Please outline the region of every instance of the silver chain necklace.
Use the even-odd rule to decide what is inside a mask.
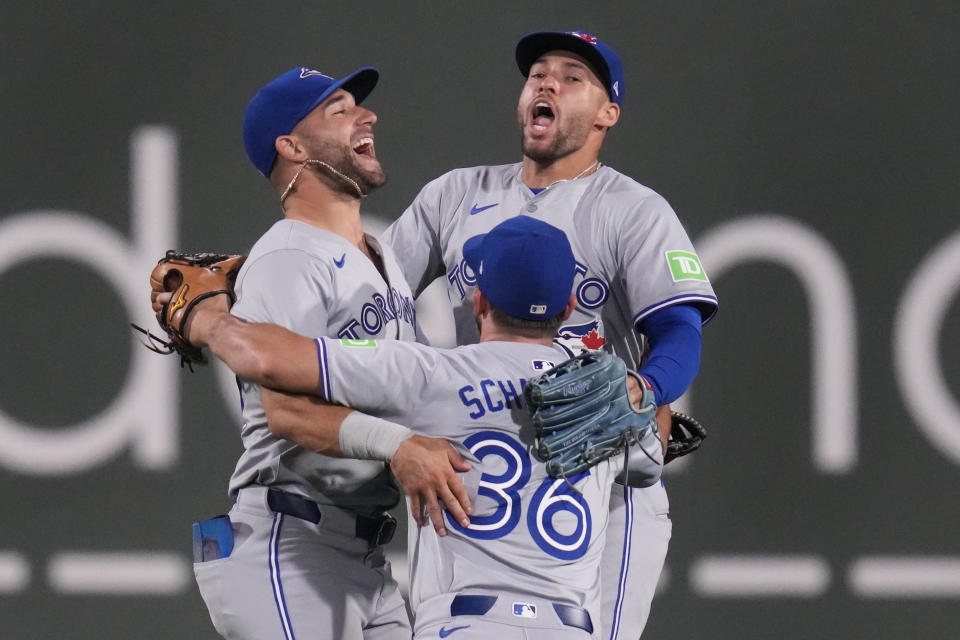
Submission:
[[[560,179],[553,182],[542,189],[540,193],[549,189],[558,184],[579,179],[580,178],[585,176],[593,170],[598,170],[602,166],[601,161],[597,160],[588,167],[572,178],[566,179]],[[522,181],[522,165],[521,167],[521,183]]]

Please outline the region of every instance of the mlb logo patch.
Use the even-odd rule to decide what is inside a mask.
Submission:
[[[555,363],[547,360],[533,360],[531,364],[533,369],[537,371],[545,371],[551,369],[555,366]]]
[[[544,315],[547,311],[547,305],[531,305],[529,311],[530,314],[535,315]]]
[[[513,603],[513,615],[519,617],[534,619],[537,617],[536,605],[525,603]]]

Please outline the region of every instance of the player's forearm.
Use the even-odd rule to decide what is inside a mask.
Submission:
[[[650,343],[650,351],[645,363],[639,372],[653,388],[658,404],[665,405],[675,400],[685,392],[695,377],[699,367],[702,342],[700,313],[694,306],[681,304],[656,311],[642,322],[639,328]]]
[[[335,456],[390,462],[403,442],[414,434],[406,427],[338,405],[332,405],[315,396],[284,393],[262,388],[262,400],[269,427],[273,434],[318,452]]]
[[[296,443],[304,447],[327,455],[342,456],[339,440],[340,428],[345,419],[353,410],[337,405],[326,404],[316,396],[283,393],[263,387],[261,391],[262,402],[270,431],[277,436]]]
[[[315,343],[312,339],[301,336],[276,325],[257,323],[247,323],[231,317],[223,320],[223,329],[215,334],[210,342],[210,350],[242,378],[272,388],[294,393],[311,393],[317,390],[320,375]]]
[[[658,432],[657,436],[660,441],[663,455],[666,455],[670,435],[671,425],[671,409],[670,405],[662,405],[657,408],[656,419],[658,428]]]
[[[312,339],[301,336],[279,326],[261,323],[249,323],[230,315],[221,309],[206,309],[200,307],[191,315],[187,328],[187,336],[191,343],[197,346],[206,346],[233,371],[242,378],[264,386],[290,392],[308,393],[316,390],[319,377],[319,368],[316,357],[316,350]]]

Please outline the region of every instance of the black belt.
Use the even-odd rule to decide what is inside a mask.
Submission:
[[[270,509],[276,512],[292,516],[318,525],[323,517],[320,508],[314,501],[274,488],[267,488],[267,502]],[[378,546],[388,544],[392,539],[396,531],[397,523],[394,517],[388,513],[383,513],[377,516],[356,515],[355,536],[367,541],[370,546]]]
[[[497,596],[471,595],[456,595],[451,603],[451,616],[470,615],[484,615],[493,607],[497,600]],[[581,629],[589,633],[593,632],[592,622],[589,614],[586,610],[579,607],[557,603],[551,603],[561,622],[565,625]]]

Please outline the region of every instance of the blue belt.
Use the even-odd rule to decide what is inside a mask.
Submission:
[[[456,595],[451,603],[450,610],[451,616],[472,615],[482,616],[489,612],[497,600],[497,596],[471,595]],[[581,629],[589,633],[593,632],[592,622],[589,614],[586,610],[579,607],[557,603],[551,603],[560,621],[565,625]]]
[[[319,506],[315,502],[297,495],[270,487],[267,491],[267,502],[270,509],[276,512],[292,516],[318,525],[323,517]],[[397,521],[388,513],[383,513],[375,517],[360,515],[356,517],[355,535],[366,541],[372,546],[385,545],[391,541],[397,528]]]

